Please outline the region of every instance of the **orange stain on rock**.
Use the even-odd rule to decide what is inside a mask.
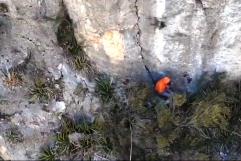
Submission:
[[[108,31],[102,36],[101,41],[102,44],[104,48],[106,55],[109,56],[111,63],[115,64],[120,63],[123,59],[124,61],[124,46],[123,35],[118,32],[119,31],[111,30],[113,31]]]

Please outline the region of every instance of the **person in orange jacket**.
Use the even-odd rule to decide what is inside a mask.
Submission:
[[[171,83],[171,78],[167,76],[164,77],[158,80],[155,84],[154,89],[156,93],[165,99],[168,99],[170,96],[170,90],[169,90]]]
[[[164,76],[155,82],[154,85],[155,92],[162,97],[162,98],[167,99],[169,98],[172,92],[171,87],[170,88],[172,81],[171,77],[170,77],[166,75],[164,75]],[[185,79],[186,84],[190,84],[192,81],[192,79],[188,73],[184,73],[183,76]],[[188,92],[187,90],[186,92]]]
[[[160,72],[158,77],[159,77],[158,79],[154,79],[154,78],[151,72],[147,66],[145,64],[144,66],[148,74],[154,85],[154,89],[157,94],[161,97],[166,100],[170,97],[171,93],[171,91],[169,90],[171,83],[171,78],[164,72]]]
[[[170,86],[171,82],[171,78],[167,76],[166,76],[162,78],[157,81],[155,85],[155,90],[158,94],[162,94],[168,90]]]

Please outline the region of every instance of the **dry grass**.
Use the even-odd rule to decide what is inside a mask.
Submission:
[[[23,80],[21,75],[15,72],[13,72],[9,73],[9,75],[4,79],[4,83],[9,87],[12,88],[17,86],[21,86],[23,84]]]

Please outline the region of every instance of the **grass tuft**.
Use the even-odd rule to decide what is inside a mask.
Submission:
[[[55,94],[55,90],[53,86],[50,82],[46,82],[48,81],[44,79],[37,79],[34,81],[34,85],[30,88],[30,92],[29,93],[31,97],[32,100],[38,100],[40,102],[47,102],[51,100],[54,96]]]
[[[93,134],[95,130],[94,126],[92,124],[85,122],[87,121],[82,121],[81,123],[76,125],[76,131],[80,133],[87,134],[85,135]]]
[[[56,142],[57,150],[58,154],[62,155],[63,154],[68,154],[71,148],[71,144],[69,139],[68,134],[64,133],[59,133],[61,134],[57,134],[56,138]]]
[[[100,77],[96,79],[96,92],[99,94],[102,101],[102,102],[107,103],[111,101],[112,99],[113,101],[114,95],[114,90],[112,82],[110,78],[106,76],[100,76]]]
[[[56,160],[56,156],[55,152],[51,147],[47,147],[45,150],[44,148],[39,159],[43,161],[52,161]]]
[[[70,134],[76,131],[76,125],[75,121],[68,116],[67,115],[63,115],[62,118],[61,125],[60,129],[62,133],[69,134]]]
[[[10,72],[9,75],[7,75],[4,81],[7,86],[11,88],[14,87],[22,85],[23,82],[22,75],[19,74],[15,72]]]
[[[23,140],[23,135],[17,127],[13,127],[11,128],[6,132],[6,136],[9,142],[14,143],[14,144],[23,142],[24,138]]]
[[[104,137],[100,138],[99,142],[102,149],[108,154],[110,154],[113,150],[113,144],[110,139],[109,137]]]

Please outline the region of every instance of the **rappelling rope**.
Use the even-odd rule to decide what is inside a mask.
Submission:
[[[149,69],[144,63],[143,61],[143,63],[145,68],[148,74],[154,85],[155,85],[155,81],[152,75],[150,70]]]

